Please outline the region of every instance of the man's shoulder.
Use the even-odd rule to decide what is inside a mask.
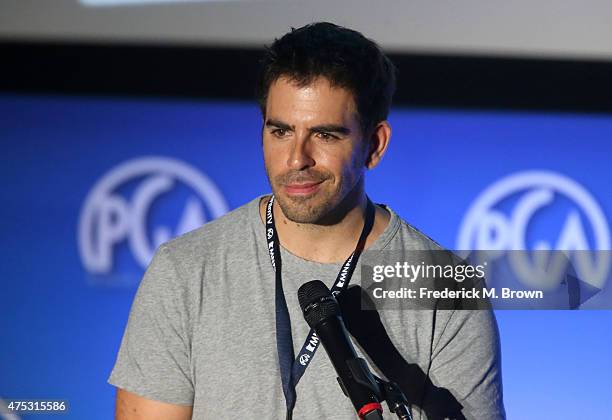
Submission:
[[[203,225],[196,229],[181,235],[165,243],[161,246],[175,255],[186,257],[196,254],[203,255],[222,247],[232,247],[244,240],[250,234],[253,229],[253,206],[258,205],[259,201],[262,197],[258,197],[243,205]]]
[[[391,239],[388,246],[393,250],[411,249],[416,250],[445,250],[440,244],[413,225],[404,219],[387,206],[386,208],[392,213],[391,223],[397,223],[396,232]]]

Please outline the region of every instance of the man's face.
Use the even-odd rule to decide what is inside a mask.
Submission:
[[[361,181],[364,171],[368,147],[362,136],[356,105],[352,93],[345,89],[331,86],[326,78],[318,78],[304,88],[285,78],[280,78],[271,85],[268,94],[263,132],[263,146],[265,166],[272,189],[285,216],[296,223],[319,223],[342,203],[349,193],[363,187]]]

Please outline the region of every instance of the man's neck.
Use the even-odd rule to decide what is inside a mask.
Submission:
[[[281,245],[291,253],[301,258],[322,263],[343,263],[354,250],[356,246],[364,225],[367,202],[365,198],[344,214],[336,223],[329,225],[307,224],[296,223],[286,218],[276,200],[273,208],[276,227]],[[390,219],[389,213],[379,206],[375,206],[375,217],[372,229],[366,240],[365,249],[367,249],[385,229]],[[260,201],[260,215],[263,224],[265,218],[265,211],[269,196]]]

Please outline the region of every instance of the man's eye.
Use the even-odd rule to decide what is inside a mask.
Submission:
[[[319,132],[318,134],[319,138],[320,138],[323,140],[329,141],[337,139],[337,137],[329,133],[323,132]]]
[[[276,129],[272,131],[272,134],[277,137],[281,138],[286,136],[287,134],[287,130],[283,129]]]

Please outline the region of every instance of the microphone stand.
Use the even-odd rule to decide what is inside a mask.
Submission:
[[[396,383],[390,381],[386,381],[372,374],[368,368],[366,361],[360,358],[348,359],[347,364],[355,381],[371,390],[380,402],[386,401],[391,412],[396,414],[399,420],[412,420],[408,405],[407,398]],[[361,419],[366,420],[383,420],[382,415],[382,410],[377,409],[373,409],[362,415],[363,414],[359,413]],[[348,397],[345,387],[340,378],[338,377],[338,381],[345,395]]]
[[[382,389],[383,399],[386,400],[391,412],[396,414],[399,420],[412,420],[408,405],[407,399],[399,387],[395,382],[385,381],[377,377],[375,377]]]

